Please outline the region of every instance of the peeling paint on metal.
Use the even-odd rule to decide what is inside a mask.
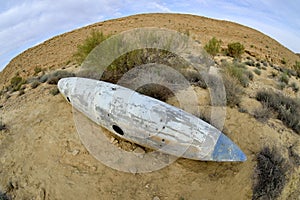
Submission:
[[[246,157],[242,151],[228,138],[217,129],[200,119],[182,110],[150,97],[142,95],[132,90],[113,84],[89,79],[72,77],[61,79],[58,84],[58,88],[65,97],[70,99],[72,106],[87,116],[93,121],[114,133],[113,125],[120,127],[124,134],[119,136],[125,139],[147,147],[162,151],[162,152],[174,155],[197,160],[220,161],[245,161]]]

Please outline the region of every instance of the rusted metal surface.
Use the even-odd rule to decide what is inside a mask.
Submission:
[[[89,79],[72,77],[61,79],[58,84],[58,87],[63,96],[71,103],[73,107],[84,114],[93,121],[109,130],[120,137],[138,144],[147,147],[169,154],[196,160],[219,161],[246,161],[246,156],[233,142],[217,129],[200,119],[182,110],[150,97],[143,95],[124,87],[106,82]]]

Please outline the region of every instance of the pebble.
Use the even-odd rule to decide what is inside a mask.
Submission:
[[[114,144],[114,145],[118,143],[118,140],[115,139],[112,144]]]
[[[110,143],[112,144],[115,140],[115,138],[113,137],[110,138]]]
[[[155,200],[159,200],[161,199],[157,196],[156,196],[152,199]]]
[[[41,188],[38,195],[36,199],[39,200],[45,200],[46,196],[46,190],[43,188]]]
[[[134,167],[133,167],[129,169],[129,172],[133,173],[131,174],[136,174],[138,171],[138,169]]]
[[[136,156],[140,158],[143,158],[145,154],[145,150],[140,147],[138,147],[133,150],[135,151],[133,151]]]
[[[78,155],[80,151],[76,149],[74,151],[73,149],[72,155],[74,156]]]
[[[145,154],[145,150],[140,147],[136,147],[138,148],[135,148],[133,152],[137,154]]]

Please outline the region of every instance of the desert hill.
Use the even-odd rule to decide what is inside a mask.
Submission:
[[[294,71],[290,70],[299,57],[273,39],[253,29],[234,23],[190,15],[176,14],[142,14],[101,22],[57,36],[25,51],[13,59],[0,74],[1,93],[0,100],[0,199],[8,197],[15,199],[159,199],[186,199],[299,199],[300,195],[299,185],[300,167],[300,145],[299,140],[300,124],[299,79]],[[74,60],[73,54],[77,51],[77,45],[83,43],[93,30],[98,30],[108,35],[139,27],[159,27],[171,29],[188,34],[204,46],[213,37],[223,40],[221,45],[224,50],[229,42],[241,42],[245,47],[245,52],[238,61],[227,55],[220,53],[213,57],[218,69],[227,71],[224,76],[226,88],[228,83],[240,96],[231,95],[239,99],[231,99],[234,103],[226,108],[225,123],[221,130],[244,151],[248,159],[245,163],[229,163],[207,162],[179,159],[167,167],[150,173],[124,173],[106,166],[93,157],[80,140],[73,117],[75,112],[63,97],[57,93],[55,78],[42,81],[46,75],[53,74],[59,70],[60,74],[74,75],[81,68]],[[109,142],[121,149],[143,156],[148,150],[118,138],[107,131],[100,129],[108,138]],[[191,88],[196,92],[200,110],[205,117],[211,108],[209,91],[198,82],[192,84]],[[15,90],[5,89],[17,75],[28,81]],[[176,98],[169,97],[167,103],[177,106]],[[232,85],[240,85],[238,89]],[[235,72],[243,75],[238,77]],[[226,76],[237,76],[232,78]]]
[[[18,72],[23,76],[27,77],[33,74],[34,68],[39,67],[43,69],[50,70],[58,69],[65,66],[72,60],[72,56],[75,52],[78,46],[90,33],[94,29],[99,30],[107,34],[115,34],[130,29],[142,27],[159,27],[166,28],[190,34],[195,39],[200,41],[204,44],[213,36],[222,40],[225,45],[231,42],[241,42],[249,53],[259,59],[268,61],[279,66],[284,58],[287,62],[286,66],[290,67],[299,59],[296,54],[286,48],[276,41],[258,31],[239,24],[226,21],[216,20],[198,16],[178,14],[141,14],[118,19],[101,22],[82,28],[57,36],[25,51],[13,59],[0,74],[0,84],[5,84]]]

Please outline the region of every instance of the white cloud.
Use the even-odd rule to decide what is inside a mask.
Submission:
[[[160,4],[156,2],[151,2],[149,3],[150,7],[154,7],[152,8],[157,9],[161,11],[162,12],[171,12],[171,10],[169,8],[162,4]]]
[[[2,10],[0,14],[0,41],[1,39],[0,48],[0,71],[11,57],[23,50],[38,42],[40,42],[52,36],[89,24],[103,20],[105,15],[106,16],[116,17],[122,2],[117,0],[108,1],[102,0],[71,1],[71,0],[62,1],[53,3],[53,1],[49,0],[40,1],[37,0],[28,1],[16,2],[6,10]]]

